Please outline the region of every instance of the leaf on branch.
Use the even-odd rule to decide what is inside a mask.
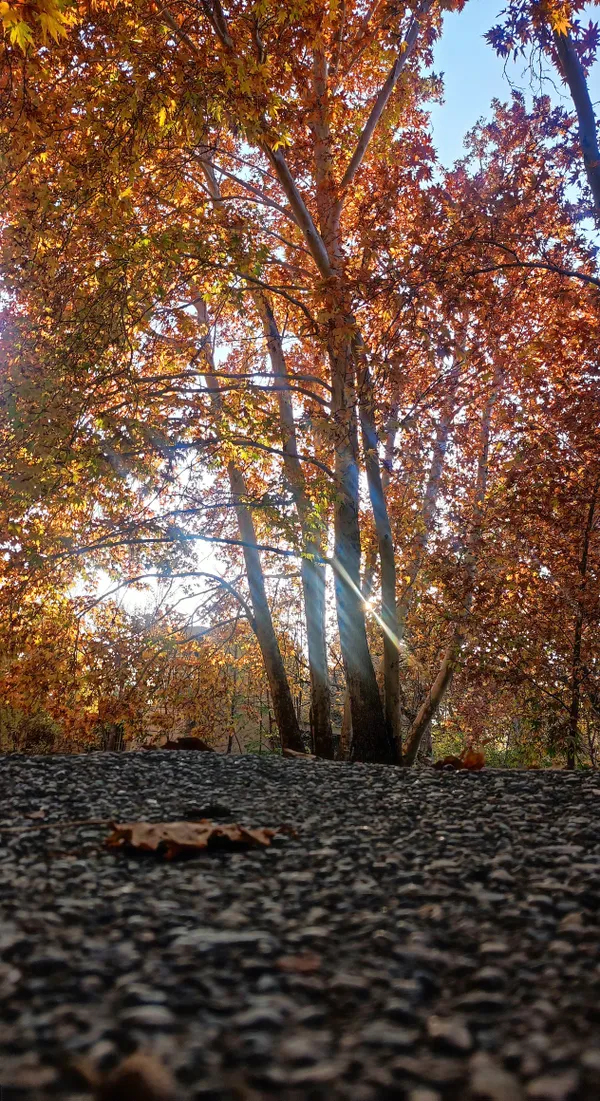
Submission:
[[[571,27],[571,24],[565,13],[555,13],[551,14],[550,18],[552,29],[554,32],[560,35],[567,35]]]
[[[269,828],[248,828],[235,823],[219,824],[204,818],[198,822],[177,821],[173,822],[156,822],[114,823],[112,833],[104,842],[109,848],[131,849],[153,852],[169,860],[180,854],[218,848],[238,848],[245,849],[257,846],[269,846],[277,831]]]
[[[31,29],[25,21],[21,20],[10,25],[9,32],[9,37],[12,44],[17,46],[24,52],[29,44],[33,42],[33,37]]]

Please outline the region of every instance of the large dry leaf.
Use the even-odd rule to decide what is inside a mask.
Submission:
[[[70,1067],[71,1075],[88,1091],[92,1091],[95,1101],[177,1101],[178,1093],[174,1079],[163,1063],[151,1054],[139,1051],[122,1060],[113,1070],[103,1074],[88,1057],[77,1059]]]
[[[240,847],[245,848],[258,845],[268,846],[277,831],[267,828],[248,828],[235,823],[221,824],[205,819],[196,821],[113,823],[113,832],[106,840],[106,846],[120,848],[124,847],[155,852],[165,855],[168,860],[180,853],[206,849],[210,847]]]
[[[445,770],[470,770],[474,771],[482,769],[485,765],[485,757],[483,753],[468,747],[459,757],[451,755],[439,760],[434,763],[433,768]]]
[[[173,740],[168,739],[163,745],[157,748],[172,750],[183,750],[215,753],[215,749],[202,739],[194,736],[183,736]]]
[[[277,961],[277,968],[285,972],[298,973],[308,973],[318,971],[322,963],[322,958],[319,954],[311,952],[306,952],[299,955],[291,956],[282,956]]]
[[[434,769],[441,770],[462,769],[462,762],[459,757],[452,755],[447,755],[447,756],[434,762],[432,766]]]
[[[479,770],[485,766],[485,757],[483,753],[470,748],[469,748],[462,754],[462,768],[472,770]]]
[[[128,1057],[111,1073],[102,1080],[96,1090],[97,1101],[175,1101],[177,1093],[175,1083],[169,1072],[160,1062],[150,1055],[137,1053]]]

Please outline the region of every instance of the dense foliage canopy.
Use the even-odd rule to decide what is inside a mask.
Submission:
[[[0,637],[0,748],[106,745],[117,729],[131,745],[172,730],[198,731],[224,748],[286,748],[388,763],[412,763],[431,737],[445,751],[473,743],[502,763],[597,763],[600,716],[600,453],[599,398],[600,286],[593,226],[600,224],[600,151],[587,81],[599,37],[575,0],[509,0],[488,35],[490,50],[536,56],[567,87],[573,110],[515,92],[469,135],[466,156],[447,172],[436,159],[428,110],[444,93],[431,53],[451,11],[460,20],[466,0],[201,0],[159,4],[146,0],[0,2],[1,173],[0,268],[2,279],[0,449],[2,467]]]

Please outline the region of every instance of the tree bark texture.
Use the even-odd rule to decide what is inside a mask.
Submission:
[[[579,142],[589,185],[592,192],[596,222],[600,223],[600,150],[598,142],[597,124],[585,74],[572,39],[570,35],[553,32],[553,39],[561,73],[568,85],[577,114]]]
[[[367,364],[361,363],[359,390],[360,394],[359,403],[365,467],[379,553],[381,585],[381,616],[383,624],[383,679],[386,738],[390,744],[395,746],[396,757],[401,758],[399,659],[399,636],[396,597],[396,568],[393,538],[386,501],[384,483],[379,456],[379,442],[376,428],[372,381]]]
[[[593,531],[600,480],[596,480],[588,509],[581,556],[579,564],[579,590],[574,632],[571,679],[571,697],[568,727],[566,760],[567,768],[575,768],[580,747],[579,726],[582,674],[582,650],[583,630],[585,619],[585,596],[590,539]]]
[[[321,559],[323,554],[322,536],[311,517],[311,502],[306,489],[306,481],[298,453],[296,428],[290,391],[282,388],[277,391],[281,440],[284,456],[284,468],[299,520],[302,539],[301,573],[306,623],[311,693],[311,708],[314,754],[332,760],[334,755],[326,637],[326,586],[325,567]],[[271,304],[266,295],[258,294],[255,299],[262,321],[274,379],[285,384],[289,379],[281,338]]]

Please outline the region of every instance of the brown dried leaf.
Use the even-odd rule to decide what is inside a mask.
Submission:
[[[215,752],[214,748],[202,739],[194,736],[183,736],[173,740],[169,739],[158,748],[172,750],[183,750],[205,752]]]
[[[449,769],[447,770],[455,769],[459,769],[463,768],[463,764],[461,758],[451,755],[437,761],[433,764],[433,768],[438,770]]]
[[[485,757],[483,753],[479,751],[475,751],[472,747],[468,747],[459,757],[452,755],[446,756],[433,764],[433,769],[444,770],[479,770],[485,766]]]
[[[444,912],[442,907],[437,903],[431,903],[422,905],[417,911],[418,916],[424,919],[436,922],[442,921],[444,917]]]
[[[485,765],[485,754],[470,747],[462,754],[462,768],[470,770],[481,770]]]
[[[314,761],[318,759],[316,755],[308,753],[303,753],[286,748],[282,748],[282,755],[287,758],[304,760],[309,761]]]
[[[321,956],[316,953],[306,952],[299,955],[293,956],[282,956],[277,961],[277,966],[281,971],[296,973],[308,973],[316,971],[320,969],[322,961]]]
[[[210,847],[224,847],[239,846],[245,848],[258,845],[268,846],[277,831],[267,828],[248,828],[235,823],[221,824],[205,819],[197,821],[113,823],[113,832],[105,841],[106,846],[120,848],[124,847],[163,853],[168,860],[183,852],[192,852]]]
[[[175,1101],[177,1092],[174,1080],[163,1064],[150,1055],[137,1053],[125,1059],[107,1076],[102,1079],[96,1090],[97,1101]]]

